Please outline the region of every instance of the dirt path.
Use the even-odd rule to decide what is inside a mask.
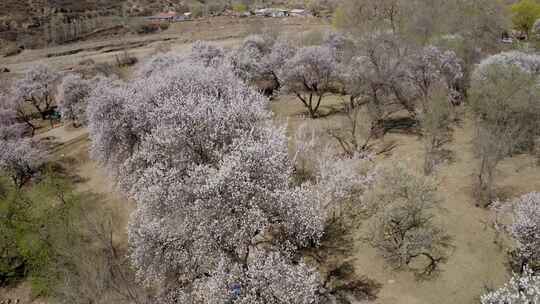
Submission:
[[[15,77],[37,63],[45,63],[59,70],[69,70],[84,60],[91,59],[97,63],[114,62],[116,56],[126,51],[140,59],[152,53],[157,46],[165,42],[171,45],[172,50],[182,52],[190,49],[193,42],[199,40],[211,41],[217,45],[227,48],[237,45],[243,37],[251,33],[267,29],[277,33],[296,33],[316,29],[328,29],[329,25],[320,18],[273,18],[253,17],[247,18],[225,17],[215,17],[186,22],[173,23],[169,29],[161,33],[145,35],[125,35],[50,47],[49,49],[25,50],[20,55],[4,58],[0,57],[0,67],[7,67]]]
[[[106,169],[102,167],[95,161],[90,158],[89,154],[90,142],[88,138],[88,131],[84,128],[69,128],[62,126],[40,134],[40,138],[46,138],[52,142],[51,157],[67,165],[69,170],[73,170],[72,174],[77,175],[80,179],[76,186],[77,191],[84,192],[88,191],[97,194],[104,195],[103,203],[119,215],[120,222],[116,223],[117,233],[122,234],[121,238],[125,239],[126,235],[128,218],[134,207],[134,203],[128,200],[119,193],[112,178],[108,174]]]

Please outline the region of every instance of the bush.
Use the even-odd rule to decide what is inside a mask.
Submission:
[[[248,9],[247,5],[243,3],[236,3],[232,5],[232,7],[235,12],[242,13],[247,11]]]
[[[48,176],[31,187],[20,190],[13,185],[6,184],[5,180],[0,181],[8,191],[0,197],[0,217],[4,220],[0,221],[0,247],[4,253],[0,256],[0,285],[12,283],[27,276],[31,283],[33,293],[37,295],[47,295],[52,291],[52,287],[56,278],[49,273],[49,268],[59,256],[52,244],[58,245],[71,239],[70,229],[75,227],[70,225],[69,218],[78,205],[78,197],[71,194],[71,187],[64,180],[53,175]],[[66,230],[66,226],[71,228]]]
[[[159,25],[160,30],[164,31],[168,29],[169,29],[170,25],[170,23],[166,22],[161,22]]]
[[[94,68],[95,74],[99,75],[100,74],[107,77],[114,76],[112,75],[120,76],[121,74],[119,67],[110,63],[99,63],[94,66]]]
[[[528,35],[533,27],[536,20],[540,18],[540,5],[537,1],[533,0],[522,0],[511,6],[511,10],[513,15],[512,20],[516,29],[521,31]]]
[[[79,65],[84,66],[91,66],[96,64],[96,63],[93,59],[89,58],[87,59],[85,59],[79,62]]]
[[[134,56],[129,53],[130,52],[125,51],[120,54],[115,56],[117,65],[119,67],[131,66],[137,63],[138,61],[137,57]]]
[[[15,43],[6,43],[0,50],[2,56],[7,57],[13,56],[17,55],[22,52],[23,49],[20,47]],[[0,42],[4,43],[3,41]]]
[[[88,192],[83,194],[74,192],[73,185],[62,172],[62,167],[51,168],[39,180],[35,180],[33,184],[20,190],[0,176],[0,253],[0,286],[11,284],[23,279],[30,282],[33,296],[45,296],[53,298],[62,303],[108,303],[114,297],[114,303],[144,303],[145,291],[136,284],[134,274],[127,264],[126,249],[113,240],[113,224],[117,219],[113,212],[104,208],[100,197]]]
[[[141,21],[134,22],[128,25],[130,31],[136,34],[149,34],[154,33],[160,30],[160,24],[149,23],[149,22],[143,20],[139,20]]]
[[[202,4],[198,3],[197,3],[190,6],[190,10],[193,18],[198,18],[203,16],[204,14],[204,7]]]

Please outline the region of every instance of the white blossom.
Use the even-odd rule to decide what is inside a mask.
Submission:
[[[147,77],[151,76],[155,72],[159,73],[166,69],[178,64],[184,60],[183,57],[173,52],[168,52],[166,53],[159,53],[144,61],[138,66],[135,73],[137,77]]]
[[[288,156],[288,144],[284,129],[273,126],[267,100],[238,79],[227,64],[211,65],[190,59],[146,77],[141,77],[127,84],[102,80],[92,92],[88,107],[89,127],[92,143],[92,155],[113,169],[122,188],[138,204],[129,224],[130,257],[140,279],[147,284],[160,287],[161,303],[187,303],[201,301],[205,303],[221,303],[230,295],[224,286],[223,272],[230,274],[233,269],[241,272],[235,275],[246,293],[244,303],[271,303],[266,295],[248,292],[258,280],[271,279],[275,290],[265,290],[275,296],[283,297],[286,304],[291,298],[300,303],[312,303],[315,298],[315,280],[306,280],[317,275],[289,262],[298,248],[317,244],[323,232],[325,219],[318,193],[308,186],[291,186],[292,166]],[[276,275],[263,277],[255,270],[273,268]],[[258,254],[261,250],[270,257],[279,256],[280,262],[267,259],[259,261]],[[283,272],[286,266],[292,273]]]
[[[12,97],[6,94],[0,93],[0,140],[13,140],[18,139],[24,136],[24,134],[28,132],[28,126],[20,122],[17,117],[17,113],[12,107]]]
[[[14,87],[14,97],[21,107],[31,107],[41,114],[42,118],[45,118],[45,116],[52,106],[55,89],[56,84],[60,77],[59,73],[53,71],[49,66],[39,64],[41,65],[36,65],[26,72],[23,78],[15,82]]]
[[[540,261],[540,192],[532,192],[522,196],[511,203],[513,208],[513,221],[509,228],[510,234],[517,243],[520,255],[521,255],[526,259]]]
[[[530,268],[525,268],[524,272],[520,275],[514,274],[510,281],[502,287],[498,289],[481,296],[481,304],[535,304],[540,303],[540,276],[535,275]]]
[[[426,98],[429,96],[430,90],[436,83],[441,82],[445,83],[451,92],[455,83],[463,78],[463,73],[460,61],[457,56],[453,51],[442,51],[436,47],[432,46],[426,46],[420,51],[412,56],[407,71],[408,76],[413,86],[420,92],[421,96]]]
[[[520,69],[524,72],[534,75],[540,75],[540,55],[536,54],[532,54],[526,53],[519,51],[510,51],[490,56],[480,62],[476,68],[473,73],[473,79],[480,80],[486,78],[486,74],[489,73],[489,67],[496,65],[504,67],[508,67],[512,66]]]
[[[86,117],[87,99],[90,94],[93,87],[92,81],[84,79],[79,75],[73,74],[69,74],[63,78],[58,90],[57,101],[62,118],[67,121],[74,121],[82,124],[86,124]]]
[[[27,139],[16,140],[0,141],[0,174],[4,174],[8,176],[16,187],[20,188],[24,186],[38,170],[40,166],[44,163],[45,158],[44,152],[33,142]]]
[[[202,63],[203,65],[208,66],[212,65],[217,66],[222,64],[225,58],[225,53],[223,49],[202,41],[197,41],[192,45],[192,50],[190,56],[191,60]]]

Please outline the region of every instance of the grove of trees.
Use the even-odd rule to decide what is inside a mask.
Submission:
[[[268,100],[234,75],[234,68],[225,63],[208,65],[220,57],[219,52],[209,52],[210,59],[198,52],[159,73],[140,73],[141,77],[130,83],[101,81],[89,97],[88,117],[93,156],[114,172],[122,189],[138,203],[129,228],[129,238],[132,249],[131,260],[141,281],[154,287],[159,286],[161,301],[168,303],[237,301],[243,303],[312,303],[321,296],[319,274],[301,260],[299,249],[316,246],[324,232],[328,206],[339,202],[339,196],[330,195],[332,188],[343,187],[340,179],[335,179],[323,191],[314,183],[292,184],[293,165],[289,159],[287,139],[283,128],[273,125],[267,106]],[[341,178],[363,183],[365,179],[361,173],[350,172]],[[343,196],[352,189],[340,188],[339,195]]]
[[[30,274],[43,294],[50,294],[66,303],[299,303],[349,303],[371,299],[376,283],[351,276],[350,264],[328,266],[317,252],[325,250],[336,230],[365,225],[361,238],[394,270],[409,270],[419,279],[432,279],[452,256],[453,238],[439,219],[441,204],[439,169],[447,161],[454,130],[465,120],[473,121],[475,169],[471,182],[477,207],[491,207],[510,222],[495,221],[495,227],[509,238],[508,263],[514,275],[507,284],[480,297],[481,304],[530,304],[540,302],[540,193],[533,192],[499,203],[497,172],[502,161],[517,154],[533,154],[540,150],[540,57],[531,44],[505,52],[498,41],[510,18],[501,2],[488,0],[414,1],[396,0],[347,0],[319,6],[336,7],[334,17],[335,31],[322,34],[320,41],[305,41],[267,32],[248,36],[232,51],[198,40],[188,54],[159,52],[137,65],[127,79],[103,74],[93,78],[87,75],[57,72],[45,65],[34,66],[0,96],[0,233],[0,285]],[[47,149],[32,137],[39,128],[39,120],[50,119],[58,108],[64,122],[88,128],[91,157],[107,170],[124,196],[136,203],[127,231],[130,249],[120,248],[113,238],[113,215],[86,208],[84,195],[76,192],[66,173],[49,163]],[[378,156],[390,152],[394,145],[379,145],[394,130],[411,134],[422,143],[423,171],[418,174],[399,161],[383,167],[373,165]],[[278,123],[270,108],[272,99],[286,94],[303,107],[306,121],[293,131]],[[522,0],[510,10],[516,28],[530,34],[536,20],[531,16],[535,1]],[[336,114],[339,124],[322,131],[313,126]],[[343,100],[329,112],[326,106],[331,97]]]

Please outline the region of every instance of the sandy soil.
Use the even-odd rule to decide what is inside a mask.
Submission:
[[[447,147],[454,152],[454,161],[440,166],[436,175],[442,200],[442,208],[436,219],[453,238],[454,247],[447,263],[442,266],[442,271],[439,276],[427,281],[417,281],[411,273],[403,271],[395,271],[389,268],[373,248],[360,240],[362,229],[353,232],[356,240],[351,258],[358,272],[383,284],[377,303],[382,304],[470,304],[477,303],[485,287],[496,287],[501,285],[509,278],[505,266],[505,253],[495,242],[495,233],[488,223],[489,211],[475,207],[472,190],[475,169],[478,165],[472,151],[473,126],[470,120],[465,120],[461,126],[455,130],[454,141]],[[504,160],[497,171],[496,186],[502,198],[509,198],[540,189],[540,169],[533,158],[525,155],[521,155]],[[404,161],[411,170],[421,171],[424,154],[422,144],[416,135],[388,134],[384,139],[398,143],[396,149],[388,156],[377,158],[376,163],[387,163],[395,160]],[[288,122],[290,137],[302,121],[307,121],[302,116],[305,112],[300,102],[293,97],[283,97],[273,103],[272,108],[280,120]],[[320,126],[336,125],[339,116],[331,116],[326,118],[314,120],[307,120],[310,125]],[[333,97],[325,101],[325,105],[335,105],[339,104],[339,98]]]

